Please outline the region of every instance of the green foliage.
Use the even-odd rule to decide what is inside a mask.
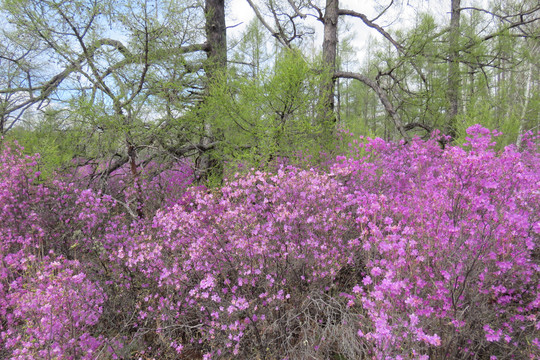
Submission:
[[[537,62],[539,47],[528,37],[516,34],[517,29],[509,29],[507,23],[494,21],[483,12],[462,10],[459,34],[456,45],[459,65],[457,70],[458,82],[458,115],[455,121],[456,143],[464,143],[465,129],[475,124],[481,124],[491,129],[496,129],[505,134],[498,141],[498,147],[517,142],[519,133],[538,127],[540,108],[538,104],[538,70]],[[447,130],[449,99],[449,63],[448,24],[442,24],[429,14],[419,14],[416,22],[413,26],[396,31],[388,30],[400,47],[399,51],[387,41],[370,43],[367,61],[360,72],[375,79],[385,91],[395,108],[403,124],[421,124],[431,129]],[[393,128],[378,98],[366,85],[341,87],[341,97],[349,99],[341,104],[342,123],[347,127],[365,135],[374,135],[386,138],[401,137]],[[417,126],[410,134],[424,136],[428,133]],[[532,24],[525,33],[532,35],[537,31]],[[509,13],[519,13],[515,9]]]
[[[320,151],[320,137],[322,130],[315,120],[317,113],[317,93],[319,76],[311,70],[312,66],[304,59],[298,50],[284,50],[278,56],[274,67],[268,70],[261,70],[259,77],[254,78],[225,76],[211,87],[209,96],[196,115],[205,119],[216,119],[213,128],[223,142],[218,151],[223,159],[236,164],[240,163],[247,166],[264,167],[278,158],[293,159],[297,153],[314,154]],[[329,142],[325,146],[332,146]]]
[[[273,52],[269,51],[269,42],[271,45],[270,36],[256,17],[248,25],[241,37],[233,55],[233,63],[236,63],[234,70],[238,76],[248,76],[255,79],[260,79],[261,75],[261,71],[269,69],[274,56]]]
[[[71,127],[66,124],[65,113],[60,111],[46,111],[43,116],[35,116],[31,119],[28,115],[24,126],[16,126],[6,137],[7,140],[17,140],[24,148],[24,154],[29,155],[40,154],[39,168],[42,179],[48,178],[57,169],[69,165],[71,161],[79,152],[78,144],[82,143],[86,136],[83,131],[79,131]]]
[[[336,84],[335,124],[322,105],[323,89],[333,76],[320,59],[306,61],[307,56],[317,59],[321,49],[279,50],[277,42],[258,19],[253,20],[239,39],[228,38],[228,73],[208,77],[208,51],[203,7],[184,1],[132,1],[126,2],[71,0],[6,0],[0,4],[0,19],[8,25],[0,35],[0,113],[4,129],[17,122],[8,137],[19,139],[29,153],[40,151],[46,174],[55,167],[67,165],[73,157],[101,160],[128,156],[128,149],[135,149],[135,158],[142,163],[150,156],[195,158],[208,155],[218,171],[206,181],[220,185],[222,164],[232,170],[238,163],[250,167],[262,167],[284,158],[293,161],[300,154],[317,158],[321,152],[333,152],[335,129],[346,129],[357,134],[388,139],[402,138],[373,88],[354,80],[337,79]],[[414,25],[384,28],[396,42],[392,43],[386,38],[370,41],[367,47],[365,65],[361,66],[350,29],[339,34],[337,69],[343,71],[360,73],[375,82],[384,92],[403,125],[411,125],[410,135],[426,136],[430,129],[448,130],[450,122],[456,129],[456,143],[464,143],[466,128],[477,123],[504,133],[499,145],[518,142],[518,133],[539,128],[540,101],[537,34],[539,22],[530,20],[533,14],[523,14],[524,26],[508,28],[517,17],[508,16],[505,22],[482,11],[463,9],[457,40],[450,45],[448,25],[429,13],[418,13]],[[497,14],[516,14],[535,7],[532,0],[522,3],[514,1],[492,3],[485,9]],[[458,77],[459,108],[457,118],[449,120],[449,71]],[[46,103],[52,111],[19,117],[21,109],[15,106],[33,98],[36,103],[27,107],[29,113]],[[212,150],[203,154],[196,146],[203,139],[212,142]],[[450,55],[457,57],[458,67],[449,69]],[[302,28],[302,19],[295,16],[291,21]],[[309,14],[313,9],[303,3],[301,11]],[[376,23],[385,23],[382,17]]]

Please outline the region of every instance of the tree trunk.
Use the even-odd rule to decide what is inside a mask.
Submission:
[[[207,55],[207,61],[205,65],[205,70],[209,85],[215,80],[216,75],[225,70],[227,63],[227,49],[226,34],[225,11],[225,5],[224,0],[205,0],[205,13],[206,21],[205,28],[208,46]]]
[[[335,77],[332,76],[336,69],[336,64],[338,40],[338,30],[339,0],[326,0],[325,12],[323,18],[324,29],[323,46],[323,61],[325,68],[325,77],[323,81],[320,94],[321,116],[321,121],[323,125],[327,122],[335,122],[336,118],[334,113],[335,101],[334,103],[335,83]]]
[[[206,91],[208,96],[209,89],[219,76],[225,72],[227,65],[227,49],[226,34],[225,11],[225,4],[224,0],[205,0],[205,13],[206,21],[205,28],[208,47],[207,50],[207,60],[204,66],[206,77]],[[213,174],[220,177],[222,172],[222,167],[219,161],[213,159],[207,151],[201,152],[196,162],[196,176],[199,181],[205,181]],[[203,135],[201,139],[202,148],[205,148],[215,140],[211,123],[211,119],[205,118],[203,124]]]
[[[454,138],[456,137],[457,125],[457,117],[459,113],[460,97],[460,80],[459,57],[459,49],[458,45],[460,33],[461,0],[451,0],[451,15],[449,32],[448,75],[448,80],[447,99],[448,103],[447,114],[447,134]]]
[[[516,142],[516,146],[519,148],[521,146],[522,138],[525,127],[527,110],[528,108],[531,90],[532,77],[533,69],[533,63],[531,62],[528,69],[526,86],[525,91],[524,98],[521,115],[519,119],[519,123],[518,134]]]

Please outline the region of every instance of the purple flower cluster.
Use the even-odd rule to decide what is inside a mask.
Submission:
[[[101,192],[85,188],[71,176],[38,185],[39,174],[34,171],[38,157],[25,158],[18,147],[4,144],[0,156],[0,349],[0,358],[81,359],[139,358],[158,359],[277,358],[456,359],[535,359],[540,357],[540,251],[540,156],[533,135],[523,141],[523,150],[511,146],[495,152],[493,137],[499,134],[474,125],[464,146],[441,149],[436,139],[396,144],[377,139],[351,142],[348,157],[338,157],[327,171],[284,166],[270,172],[254,171],[232,177],[221,189],[189,188],[189,171],[154,164],[152,174],[117,173]],[[132,205],[144,208],[144,217],[133,219]]]
[[[9,328],[1,335],[6,347],[13,349],[11,359],[54,359],[58,358],[89,359],[96,358],[98,349],[103,346],[102,336],[94,337],[90,331],[98,322],[102,312],[102,306],[105,300],[104,292],[93,282],[88,280],[85,274],[80,271],[80,263],[73,261],[67,261],[60,257],[53,259],[47,256],[39,260],[31,255],[24,259],[27,265],[22,265],[25,272],[23,276],[9,284],[10,288],[5,300],[10,311],[6,317]]]
[[[427,142],[415,141],[406,147],[374,140],[358,146],[356,151],[365,155],[360,159],[343,159],[332,169],[354,194],[358,205],[357,220],[367,232],[363,246],[367,269],[361,285],[355,289],[357,305],[365,311],[358,334],[372,344],[374,358],[457,358],[462,359],[492,357],[500,359],[515,359],[536,358],[540,355],[538,310],[540,305],[539,264],[538,242],[540,233],[540,159],[532,141],[528,150],[520,152],[511,146],[498,153],[493,150],[492,136],[497,134],[479,126],[468,129],[469,138],[464,148],[454,147],[442,151],[435,141]]]

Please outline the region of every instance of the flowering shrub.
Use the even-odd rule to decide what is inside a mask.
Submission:
[[[45,359],[92,358],[106,340],[103,336],[93,334],[102,312],[102,306],[107,297],[99,285],[87,276],[86,271],[90,270],[89,262],[96,259],[93,240],[108,219],[108,213],[112,206],[110,198],[100,196],[89,190],[80,190],[69,184],[55,181],[47,186],[36,183],[40,173],[33,170],[39,157],[24,157],[18,147],[6,145],[0,155],[0,215],[3,220],[0,224],[0,334],[1,354],[16,359],[41,358]],[[65,258],[79,258],[85,262],[84,266],[78,261],[69,261]]]
[[[455,147],[442,151],[435,141],[427,142],[415,141],[406,147],[374,140],[363,145],[366,157],[360,160],[342,159],[333,170],[357,197],[359,219],[368,233],[362,248],[368,257],[366,276],[355,290],[359,307],[366,310],[358,334],[371,343],[373,357],[378,358],[473,359],[477,358],[512,359],[538,358],[540,354],[538,311],[540,305],[539,258],[534,256],[540,232],[540,160],[537,152],[518,153],[514,147],[508,147],[499,155],[492,150],[492,137],[487,129],[476,126],[468,130],[470,137],[465,149]]]
[[[352,143],[349,157],[341,157],[317,171],[284,165],[272,172],[252,172],[234,177],[219,189],[189,188],[189,171],[169,171],[161,165],[152,165],[158,176],[120,172],[102,188],[109,196],[83,186],[76,178],[66,176],[40,185],[34,168],[38,157],[24,158],[17,147],[4,144],[0,156],[0,323],[0,358],[84,359],[135,358],[160,359],[194,358],[385,359],[532,359],[540,358],[540,251],[540,157],[532,136],[523,140],[524,148],[507,147],[498,153],[493,148],[494,132],[474,125],[464,146],[441,149],[436,139],[395,144],[376,139]]]
[[[182,198],[186,190],[192,183],[195,178],[192,162],[185,160],[171,164],[160,164],[153,161],[143,161],[138,164],[135,177],[129,164],[125,164],[106,175],[98,175],[111,165],[104,163],[92,164],[76,164],[73,172],[69,174],[60,174],[63,182],[78,184],[79,189],[88,187],[111,196],[124,209],[133,215],[138,213],[151,218],[159,208],[172,205]]]
[[[5,299],[8,311],[6,318],[9,329],[2,336],[6,349],[12,349],[11,358],[16,359],[95,359],[99,348],[103,345],[103,337],[93,337],[88,330],[96,325],[101,315],[105,296],[100,288],[86,278],[85,273],[73,271],[79,268],[78,262],[69,262],[64,259],[44,257],[42,265],[32,256],[28,256],[21,266],[25,274],[10,283],[10,290]]]
[[[195,192],[190,202],[157,214],[155,224],[161,237],[162,256],[155,276],[161,292],[156,301],[167,300],[156,306],[164,327],[182,329],[172,341],[179,344],[182,336],[187,336],[188,342],[182,345],[185,349],[196,348],[208,356],[275,357],[294,354],[300,356],[322,340],[318,321],[336,321],[335,327],[342,325],[341,313],[332,314],[331,305],[321,300],[342,286],[335,281],[344,266],[353,267],[358,261],[356,249],[358,242],[352,212],[343,187],[327,175],[290,168],[273,175],[257,172],[235,179],[216,193]],[[172,298],[162,298],[163,294],[175,292]],[[334,306],[342,306],[341,302],[336,300]]]
[[[1,254],[16,253],[22,248],[28,246],[32,246],[35,248],[38,244],[34,242],[34,235],[42,235],[43,231],[37,223],[38,214],[30,210],[31,205],[34,201],[31,188],[31,184],[40,175],[32,170],[36,163],[37,157],[32,157],[24,158],[17,146],[11,148],[6,145],[2,152],[0,152],[0,218],[2,219],[1,226],[2,231],[0,235],[2,238],[0,245]],[[42,191],[39,187],[35,191]]]

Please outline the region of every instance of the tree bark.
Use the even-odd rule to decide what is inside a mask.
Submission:
[[[524,98],[521,115],[519,119],[519,123],[518,134],[516,142],[516,146],[519,148],[521,146],[526,120],[526,116],[530,98],[532,78],[533,68],[533,63],[531,62],[528,69],[526,86],[525,91]]]
[[[332,76],[336,69],[336,64],[338,40],[338,28],[339,4],[339,0],[326,0],[325,12],[322,21],[324,25],[323,43],[322,56],[325,69],[328,73],[326,77],[324,78],[320,93],[321,101],[322,122],[324,123],[328,121],[335,122],[336,119],[334,113],[335,102],[334,98],[335,88],[335,82],[336,78]]]
[[[225,11],[225,5],[224,0],[205,0],[205,14],[206,20],[205,29],[208,47],[207,52],[207,61],[205,65],[205,70],[209,85],[213,81],[214,81],[217,74],[226,68],[227,64],[227,47],[226,34]]]
[[[209,89],[219,76],[225,72],[227,65],[227,48],[226,33],[225,10],[225,0],[205,0],[205,8],[204,10],[206,19],[205,28],[208,47],[206,51],[207,53],[207,59],[204,68],[206,75],[206,93],[208,97]],[[196,169],[195,174],[198,181],[203,181],[208,180],[211,174],[220,176],[222,172],[222,166],[216,159],[212,159],[211,155],[207,152],[201,152],[196,162]],[[201,138],[201,142],[202,147],[207,147],[215,141],[212,127],[211,120],[205,118],[202,127],[203,134]]]
[[[458,47],[460,32],[461,0],[451,0],[451,15],[449,33],[448,73],[448,79],[447,100],[448,104],[447,113],[447,127],[446,131],[452,138],[456,138],[457,124],[457,117],[459,113],[460,99],[460,80],[459,57],[459,47]]]

